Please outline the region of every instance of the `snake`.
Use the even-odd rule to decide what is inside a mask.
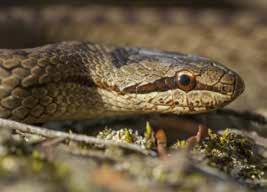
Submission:
[[[75,120],[119,115],[158,113],[191,114],[210,111],[224,106],[232,101],[244,91],[244,83],[242,79],[236,72],[213,60],[195,55],[144,48],[96,44],[91,42],[68,41],[27,49],[0,49],[0,117],[28,123],[39,123],[54,120],[63,120],[68,119]]]
[[[80,8],[66,7],[53,7],[41,9],[15,8],[1,10],[0,17],[1,44],[11,49],[0,49],[0,117],[28,123],[38,123],[53,120],[74,120],[112,116],[155,113],[192,114],[207,112],[223,107],[237,98],[245,89],[244,81],[239,74],[229,67],[230,63],[258,62],[261,66],[261,59],[264,55],[264,36],[266,28],[264,15],[259,16],[254,13],[239,12],[228,14],[223,12],[206,10],[202,12],[182,9],[169,9],[165,12],[158,9],[137,8],[128,10],[115,7],[106,8],[93,6]],[[203,42],[212,45],[210,38],[222,48],[214,51],[208,45],[205,49]],[[4,38],[6,29],[15,40]],[[233,42],[224,43],[224,36],[231,38]],[[35,48],[13,48],[14,41],[18,47],[30,46]],[[20,25],[31,30],[22,33]],[[40,42],[28,43],[37,36]],[[183,52],[189,50],[190,54],[180,53],[177,48]],[[133,46],[134,43],[144,45],[144,46]],[[249,46],[239,47],[247,42]],[[123,43],[116,44],[119,38]],[[202,54],[190,53],[195,51]],[[172,37],[173,41],[166,37]],[[246,80],[251,77],[245,76]],[[21,39],[20,43],[17,38]]]

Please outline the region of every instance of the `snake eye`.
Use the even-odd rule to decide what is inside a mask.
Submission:
[[[182,90],[187,92],[191,90],[195,87],[196,83],[195,76],[191,73],[187,71],[182,71],[177,74],[177,82],[178,88],[182,89]]]

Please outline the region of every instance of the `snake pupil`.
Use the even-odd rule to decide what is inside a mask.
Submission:
[[[189,76],[184,74],[180,76],[179,77],[179,82],[180,84],[185,86],[190,84],[190,80],[191,80]]]

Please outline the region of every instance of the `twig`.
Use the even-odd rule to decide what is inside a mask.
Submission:
[[[40,148],[48,148],[54,146],[56,146],[63,142],[65,139],[66,138],[61,138],[57,137],[59,138],[52,138],[46,139],[46,140],[41,142],[39,145]]]
[[[25,132],[42,136],[50,138],[56,138],[56,137],[60,138],[67,139],[78,142],[82,142],[88,144],[100,144],[106,146],[115,146],[138,152],[147,155],[156,156],[156,154],[154,151],[142,149],[141,147],[135,144],[118,143],[113,141],[101,139],[94,137],[83,135],[71,133],[67,133],[60,131],[50,130],[45,128],[29,125],[22,123],[16,122],[11,120],[1,119],[0,117],[0,126],[1,128],[5,128],[19,130],[23,132]]]

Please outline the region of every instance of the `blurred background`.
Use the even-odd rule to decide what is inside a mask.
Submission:
[[[73,0],[38,0],[40,1],[32,0],[24,0],[23,2],[19,0],[15,0],[11,1],[7,0],[2,0],[1,2],[2,6],[17,5],[45,5],[58,4],[81,5],[93,4],[104,5],[123,5],[144,6],[142,5],[149,6],[161,5],[166,6],[179,6],[202,7],[206,7],[229,8],[233,8],[235,7],[239,9],[240,7],[245,8],[243,7],[256,8],[261,8],[262,6],[266,6],[266,1],[264,0],[253,0],[255,1],[247,0],[234,0],[236,1],[228,0],[215,0],[211,1],[207,0],[172,0],[168,1],[160,0],[137,0],[133,1],[119,0],[78,0],[77,1]]]
[[[30,0],[22,2],[18,0],[8,1],[2,0],[0,6],[0,48],[25,48],[39,46],[45,44],[68,40],[90,41],[100,43],[155,48],[180,52],[197,54],[211,58],[222,63],[238,72],[245,79],[246,89],[244,94],[228,107],[240,110],[246,110],[267,113],[267,63],[266,59],[267,51],[267,1],[263,0],[218,0],[210,1],[206,0],[176,1],[136,1],[102,0],[94,1],[78,0],[74,1],[68,0],[55,1],[49,0],[38,1]]]

